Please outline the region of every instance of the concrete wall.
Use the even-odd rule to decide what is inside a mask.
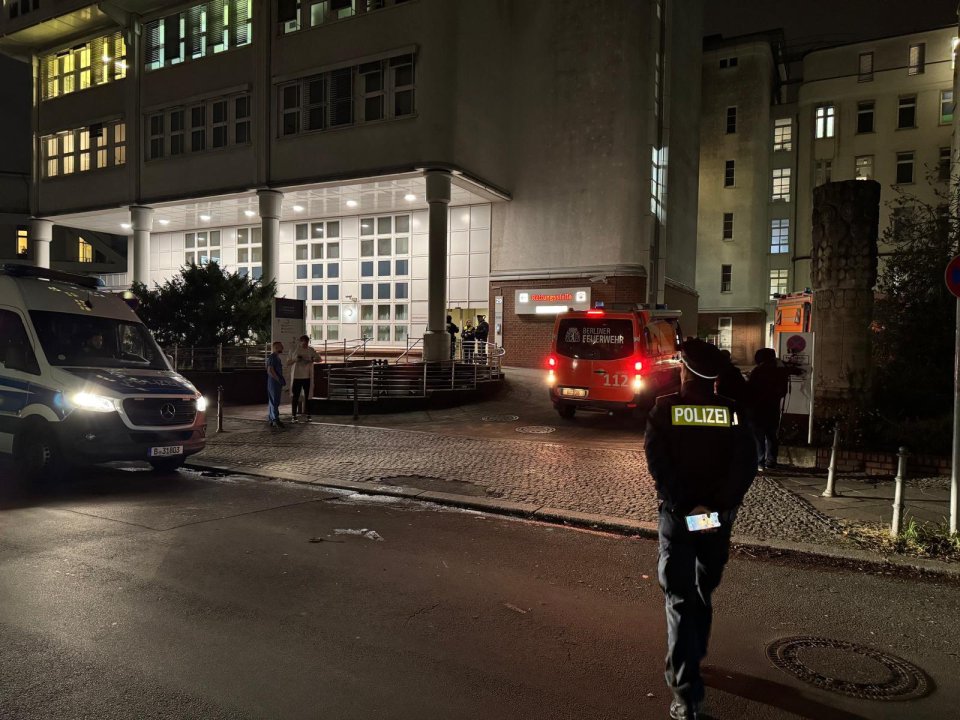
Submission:
[[[0,156],[0,259],[13,259],[16,255],[16,227],[26,224],[29,212],[30,144],[31,131],[30,110],[31,69],[29,64],[0,56],[0,77],[3,77],[4,101],[0,106],[0,137],[4,138],[4,149]]]

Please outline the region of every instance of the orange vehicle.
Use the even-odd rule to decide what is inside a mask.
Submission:
[[[578,409],[613,412],[629,414],[636,408],[650,410],[658,396],[678,391],[680,382],[679,350],[682,337],[679,325],[680,312],[633,306],[632,310],[614,311],[601,309],[560,313],[556,318],[554,336],[547,362],[551,401],[561,417],[572,418]]]
[[[812,301],[813,297],[811,291],[802,291],[779,296],[776,300],[776,309],[774,329],[773,348],[779,348],[779,337],[781,333],[787,333],[810,332],[812,328]]]

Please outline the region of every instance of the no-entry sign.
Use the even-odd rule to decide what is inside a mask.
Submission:
[[[955,256],[949,263],[946,269],[945,276],[945,281],[948,289],[956,297],[960,298],[960,256]]]

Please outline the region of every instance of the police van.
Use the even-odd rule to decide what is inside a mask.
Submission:
[[[682,339],[679,323],[681,312],[638,305],[560,313],[556,318],[551,351],[547,363],[551,402],[561,417],[572,418],[578,409],[612,412],[627,415],[638,409],[644,412],[652,407],[658,396],[678,391],[680,383],[680,346]]]
[[[70,465],[126,460],[146,461],[159,471],[171,471],[181,466],[187,457],[205,447],[206,401],[188,380],[175,372],[143,323],[121,298],[99,290],[99,279],[17,264],[0,265],[0,454],[13,455],[15,465],[28,479],[59,475]]]

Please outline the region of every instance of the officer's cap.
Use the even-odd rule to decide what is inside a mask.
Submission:
[[[720,350],[716,346],[699,339],[691,339],[684,342],[681,346],[681,358],[686,367],[696,375],[705,379],[713,379],[717,378],[724,366],[725,362]]]

